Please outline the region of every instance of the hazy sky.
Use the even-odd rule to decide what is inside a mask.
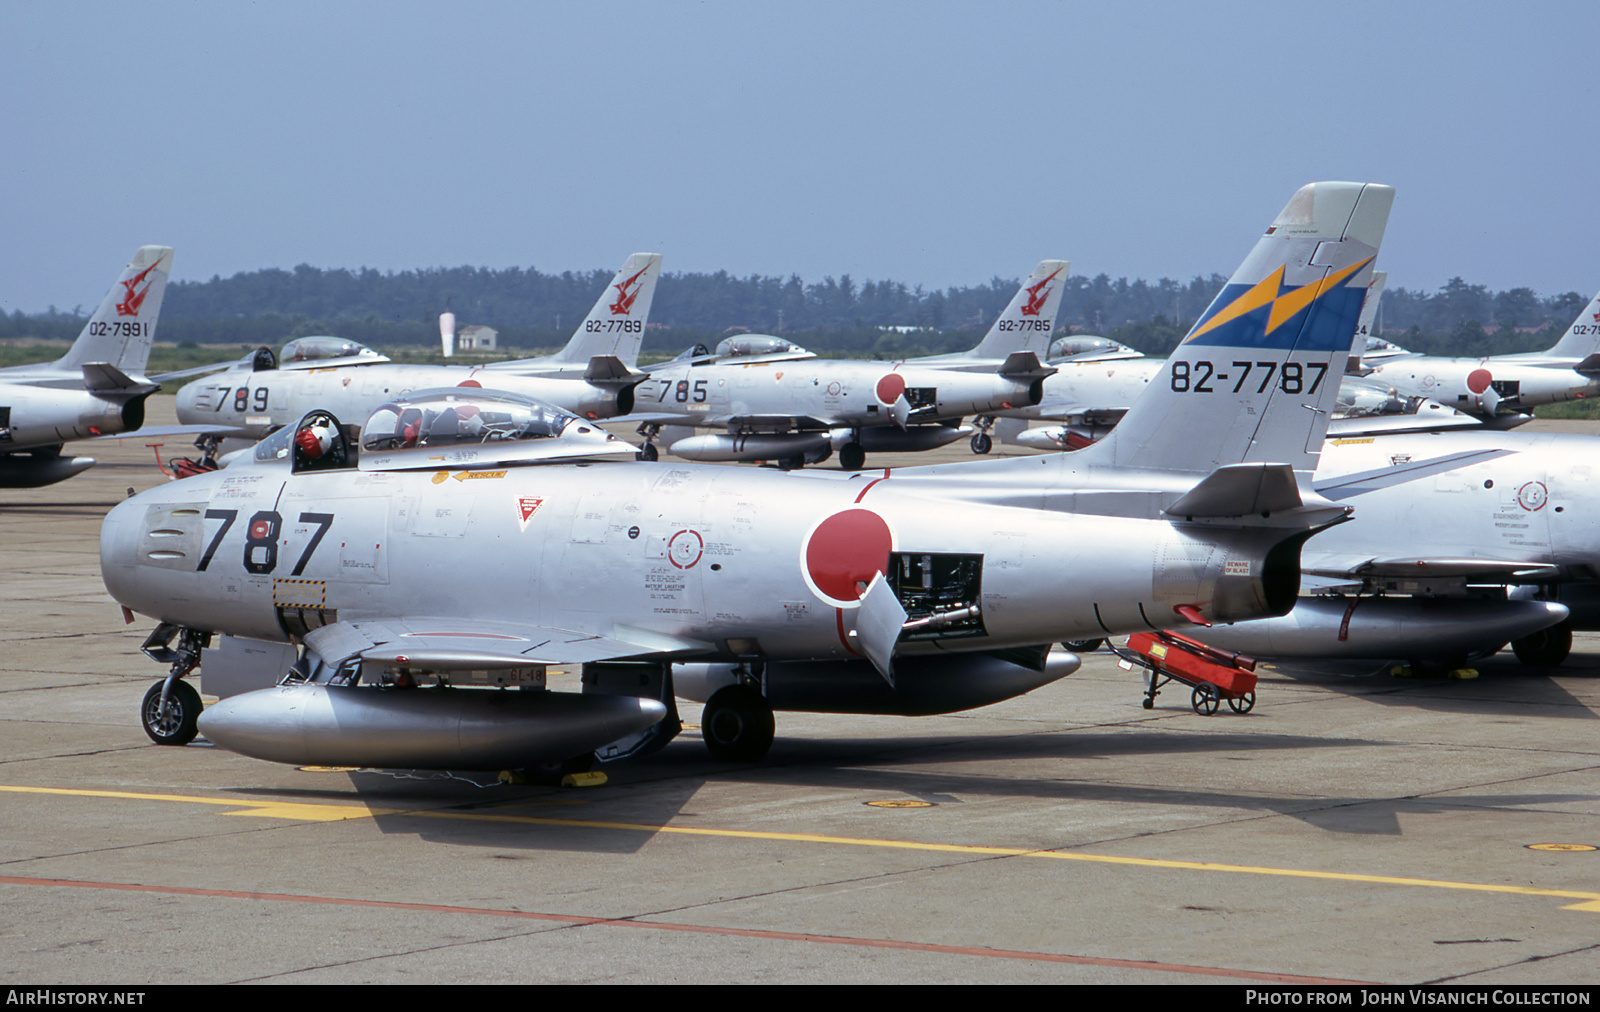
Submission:
[[[1380,262],[1394,286],[1433,290],[1454,274],[1497,289],[1528,285],[1542,295],[1599,288],[1596,122],[1600,5],[1592,3],[1000,3],[662,2],[550,3],[0,2],[1,86],[0,310],[94,304],[134,249],[145,242],[175,245],[178,280],[270,267],[534,266],[544,270],[613,268],[636,249],[664,252],[666,270],[892,279],[935,287],[1024,275],[1039,258],[1068,258],[1077,273],[1154,278],[1230,271],[1298,184],[1327,178],[1387,182],[1399,190]]]

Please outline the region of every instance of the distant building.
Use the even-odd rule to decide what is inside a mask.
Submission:
[[[469,325],[458,329],[456,340],[456,348],[463,351],[480,350],[493,350],[497,348],[497,331],[490,327],[482,325]]]

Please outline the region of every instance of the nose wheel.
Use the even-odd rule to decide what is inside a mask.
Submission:
[[[641,423],[636,430],[637,434],[644,438],[644,443],[636,453],[636,459],[642,461],[658,461],[659,453],[654,441],[659,434],[661,426],[656,423]]]
[[[203,707],[199,693],[186,681],[178,680],[173,682],[165,703],[161,702],[165,681],[154,682],[145,694],[140,710],[143,729],[149,738],[158,745],[184,746],[196,737],[198,717]]]
[[[756,762],[768,752],[774,737],[774,719],[771,707],[760,693],[746,685],[731,685],[718,690],[705,705],[702,717],[702,733],[706,746],[715,759],[725,762]]]

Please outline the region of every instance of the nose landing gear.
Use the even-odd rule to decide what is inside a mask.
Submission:
[[[199,692],[183,679],[199,666],[202,649],[209,644],[210,634],[161,622],[142,645],[143,652],[153,660],[171,665],[165,680],[153,683],[145,695],[140,708],[141,724],[148,737],[158,745],[183,746],[197,736],[197,721],[203,707]],[[170,646],[175,635],[179,641],[176,648]]]

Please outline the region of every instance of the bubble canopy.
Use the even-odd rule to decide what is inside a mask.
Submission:
[[[362,470],[463,467],[496,462],[529,462],[631,452],[633,447],[564,409],[524,396],[478,387],[453,387],[410,392],[375,409],[362,427],[359,464]]]
[[[1067,336],[1056,340],[1050,346],[1047,357],[1051,363],[1076,359],[1089,360],[1113,358],[1141,357],[1141,353],[1127,346],[1108,338],[1097,336]]]
[[[720,357],[738,357],[788,353],[810,355],[805,349],[785,339],[771,335],[751,334],[744,334],[725,338],[717,346],[715,354]]]
[[[372,349],[355,341],[335,336],[308,336],[295,339],[284,345],[280,359],[281,364],[285,367],[304,362],[324,362],[339,359],[357,358],[388,360]]]

